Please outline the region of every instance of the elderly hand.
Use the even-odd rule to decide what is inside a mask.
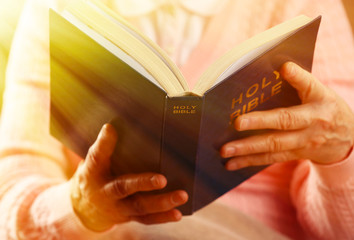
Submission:
[[[80,165],[71,181],[72,185],[71,196],[74,211],[85,226],[94,231],[103,231],[113,226],[114,224],[127,222],[132,220],[147,224],[161,223],[180,220],[182,215],[175,207],[184,204],[188,198],[187,192],[181,190],[160,194],[148,193],[151,191],[161,189],[165,187],[167,183],[166,178],[160,174],[152,173],[132,174],[115,177],[111,175],[110,166],[110,156],[112,155],[117,139],[117,135],[112,125],[106,124],[102,129],[96,141],[92,146],[89,151],[85,161]]]
[[[231,158],[226,164],[227,170],[234,170],[249,166],[263,165],[299,159],[309,159],[316,163],[327,164],[338,162],[346,158],[353,147],[354,139],[354,115],[352,111],[345,102],[333,91],[322,84],[311,74],[293,63],[289,62],[283,65],[281,71],[282,77],[292,85],[297,90],[302,103],[301,105],[287,108],[280,108],[267,111],[257,111],[245,114],[237,118],[235,122],[235,128],[239,131],[261,129],[267,129],[274,130],[262,135],[252,136],[247,138],[226,143],[220,150],[222,157]]]

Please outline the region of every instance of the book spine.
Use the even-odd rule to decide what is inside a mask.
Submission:
[[[189,201],[178,209],[185,215],[193,214],[193,196],[195,180],[195,174],[197,154],[198,142],[202,112],[203,98],[195,96],[172,97],[171,98],[167,96],[165,102],[165,114],[164,118],[160,165],[161,172],[167,179],[168,183],[165,191],[179,190],[180,189],[184,190],[188,193]]]

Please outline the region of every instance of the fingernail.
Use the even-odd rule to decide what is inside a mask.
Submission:
[[[152,185],[156,188],[161,188],[165,186],[167,182],[166,183],[166,179],[157,175],[153,175],[155,176],[152,176],[150,180],[151,180]]]
[[[247,119],[242,119],[240,123],[240,127],[239,130],[244,130],[248,128],[249,124],[249,120]]]
[[[101,139],[104,135],[106,131],[106,125],[103,125],[98,134],[97,139]]]
[[[179,210],[175,209],[173,212],[173,217],[175,221],[177,221],[181,220],[182,216],[182,214]]]
[[[236,152],[234,147],[227,147],[225,150],[224,157],[228,158],[229,157],[233,156],[235,153]]]
[[[296,72],[296,65],[294,63],[290,62],[289,62],[287,66],[287,73],[289,77],[295,76]]]
[[[184,203],[187,199],[187,197],[185,193],[179,192],[177,192],[172,195],[172,200],[173,204],[177,204],[176,205]]]
[[[150,180],[154,188],[155,186],[156,188],[160,186],[160,182],[158,178],[158,176],[157,178],[155,174],[154,176],[152,176]]]

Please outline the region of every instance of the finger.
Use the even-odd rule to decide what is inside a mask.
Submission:
[[[253,136],[239,140],[233,141],[226,144],[221,148],[220,153],[222,157],[227,158],[239,156],[256,154],[261,153],[270,153],[286,151],[298,149],[305,147],[306,143],[307,133],[305,130],[300,130],[301,131],[274,132],[266,134]]]
[[[303,103],[311,102],[312,101],[321,100],[325,95],[325,87],[309,72],[303,69],[295,63],[291,62],[284,63],[280,71],[283,78],[298,91],[299,96]]]
[[[240,169],[245,167],[254,166],[270,165],[270,164],[301,159],[297,156],[296,151],[283,151],[285,152],[267,153],[250,155],[232,158],[224,165],[226,169],[231,171]]]
[[[144,173],[140,174],[131,174],[123,175],[110,182],[103,187],[104,195],[110,198],[122,199],[128,196],[138,192],[145,191],[151,191],[161,189],[165,187],[167,183],[166,179],[163,175],[154,173]]]
[[[87,155],[85,160],[85,164],[88,169],[91,173],[97,173],[98,175],[102,175],[109,172],[110,166],[110,158],[113,153],[117,140],[117,134],[114,128],[111,124],[105,124],[102,128],[94,144],[90,148]]]
[[[180,211],[176,209],[174,209],[169,211],[160,213],[151,214],[143,216],[133,217],[132,220],[145,224],[149,225],[154,224],[158,224],[170,222],[175,222],[181,220],[182,216],[182,215]]]
[[[173,209],[187,202],[188,200],[188,194],[184,191],[178,190],[172,192],[161,194],[153,194],[149,195],[137,194],[123,200],[119,202],[119,205],[122,205],[122,207],[118,207],[121,213],[125,214],[127,216],[141,216],[155,213],[159,213],[168,211]]]
[[[187,202],[188,200],[188,194],[184,191],[179,190],[171,192],[161,194],[157,194],[145,195],[137,194],[129,198],[127,198],[120,202],[123,206],[123,208],[117,208],[121,210],[119,211],[129,216],[141,216],[155,213],[159,213],[168,211],[173,209]]]
[[[265,129],[288,130],[301,129],[310,126],[316,116],[319,116],[315,113],[319,110],[315,109],[312,105],[308,104],[302,104],[304,105],[295,106],[287,108],[280,108],[259,112],[261,111],[252,112],[242,115],[237,118],[235,122],[235,129],[239,131],[250,130]]]

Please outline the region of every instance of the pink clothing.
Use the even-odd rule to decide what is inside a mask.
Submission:
[[[240,239],[241,235],[255,238],[261,236],[276,239],[282,237],[258,222],[240,213],[237,209],[256,218],[268,226],[291,238],[300,239],[349,239],[354,237],[354,166],[354,152],[342,162],[329,165],[315,164],[308,160],[302,160],[274,165],[250,179],[195,215],[184,219],[180,223],[151,226],[143,226],[136,223],[130,223],[118,226],[106,233],[100,234],[93,233],[83,227],[72,211],[69,196],[69,180],[79,161],[74,157],[49,135],[49,84],[48,27],[47,0],[28,0],[15,37],[7,71],[6,89],[0,129],[0,239],[113,239],[153,239],[154,235],[158,239],[197,239]],[[336,0],[274,0],[270,1],[256,0],[243,1],[235,0],[229,2],[224,11],[212,17],[201,41],[182,68],[191,85],[207,66],[231,47],[255,34],[296,15],[303,14],[313,17],[323,15],[315,56],[313,74],[341,95],[354,111],[354,46],[353,37],[340,1]],[[255,228],[260,235],[252,235]],[[239,227],[249,227],[248,232]]]

